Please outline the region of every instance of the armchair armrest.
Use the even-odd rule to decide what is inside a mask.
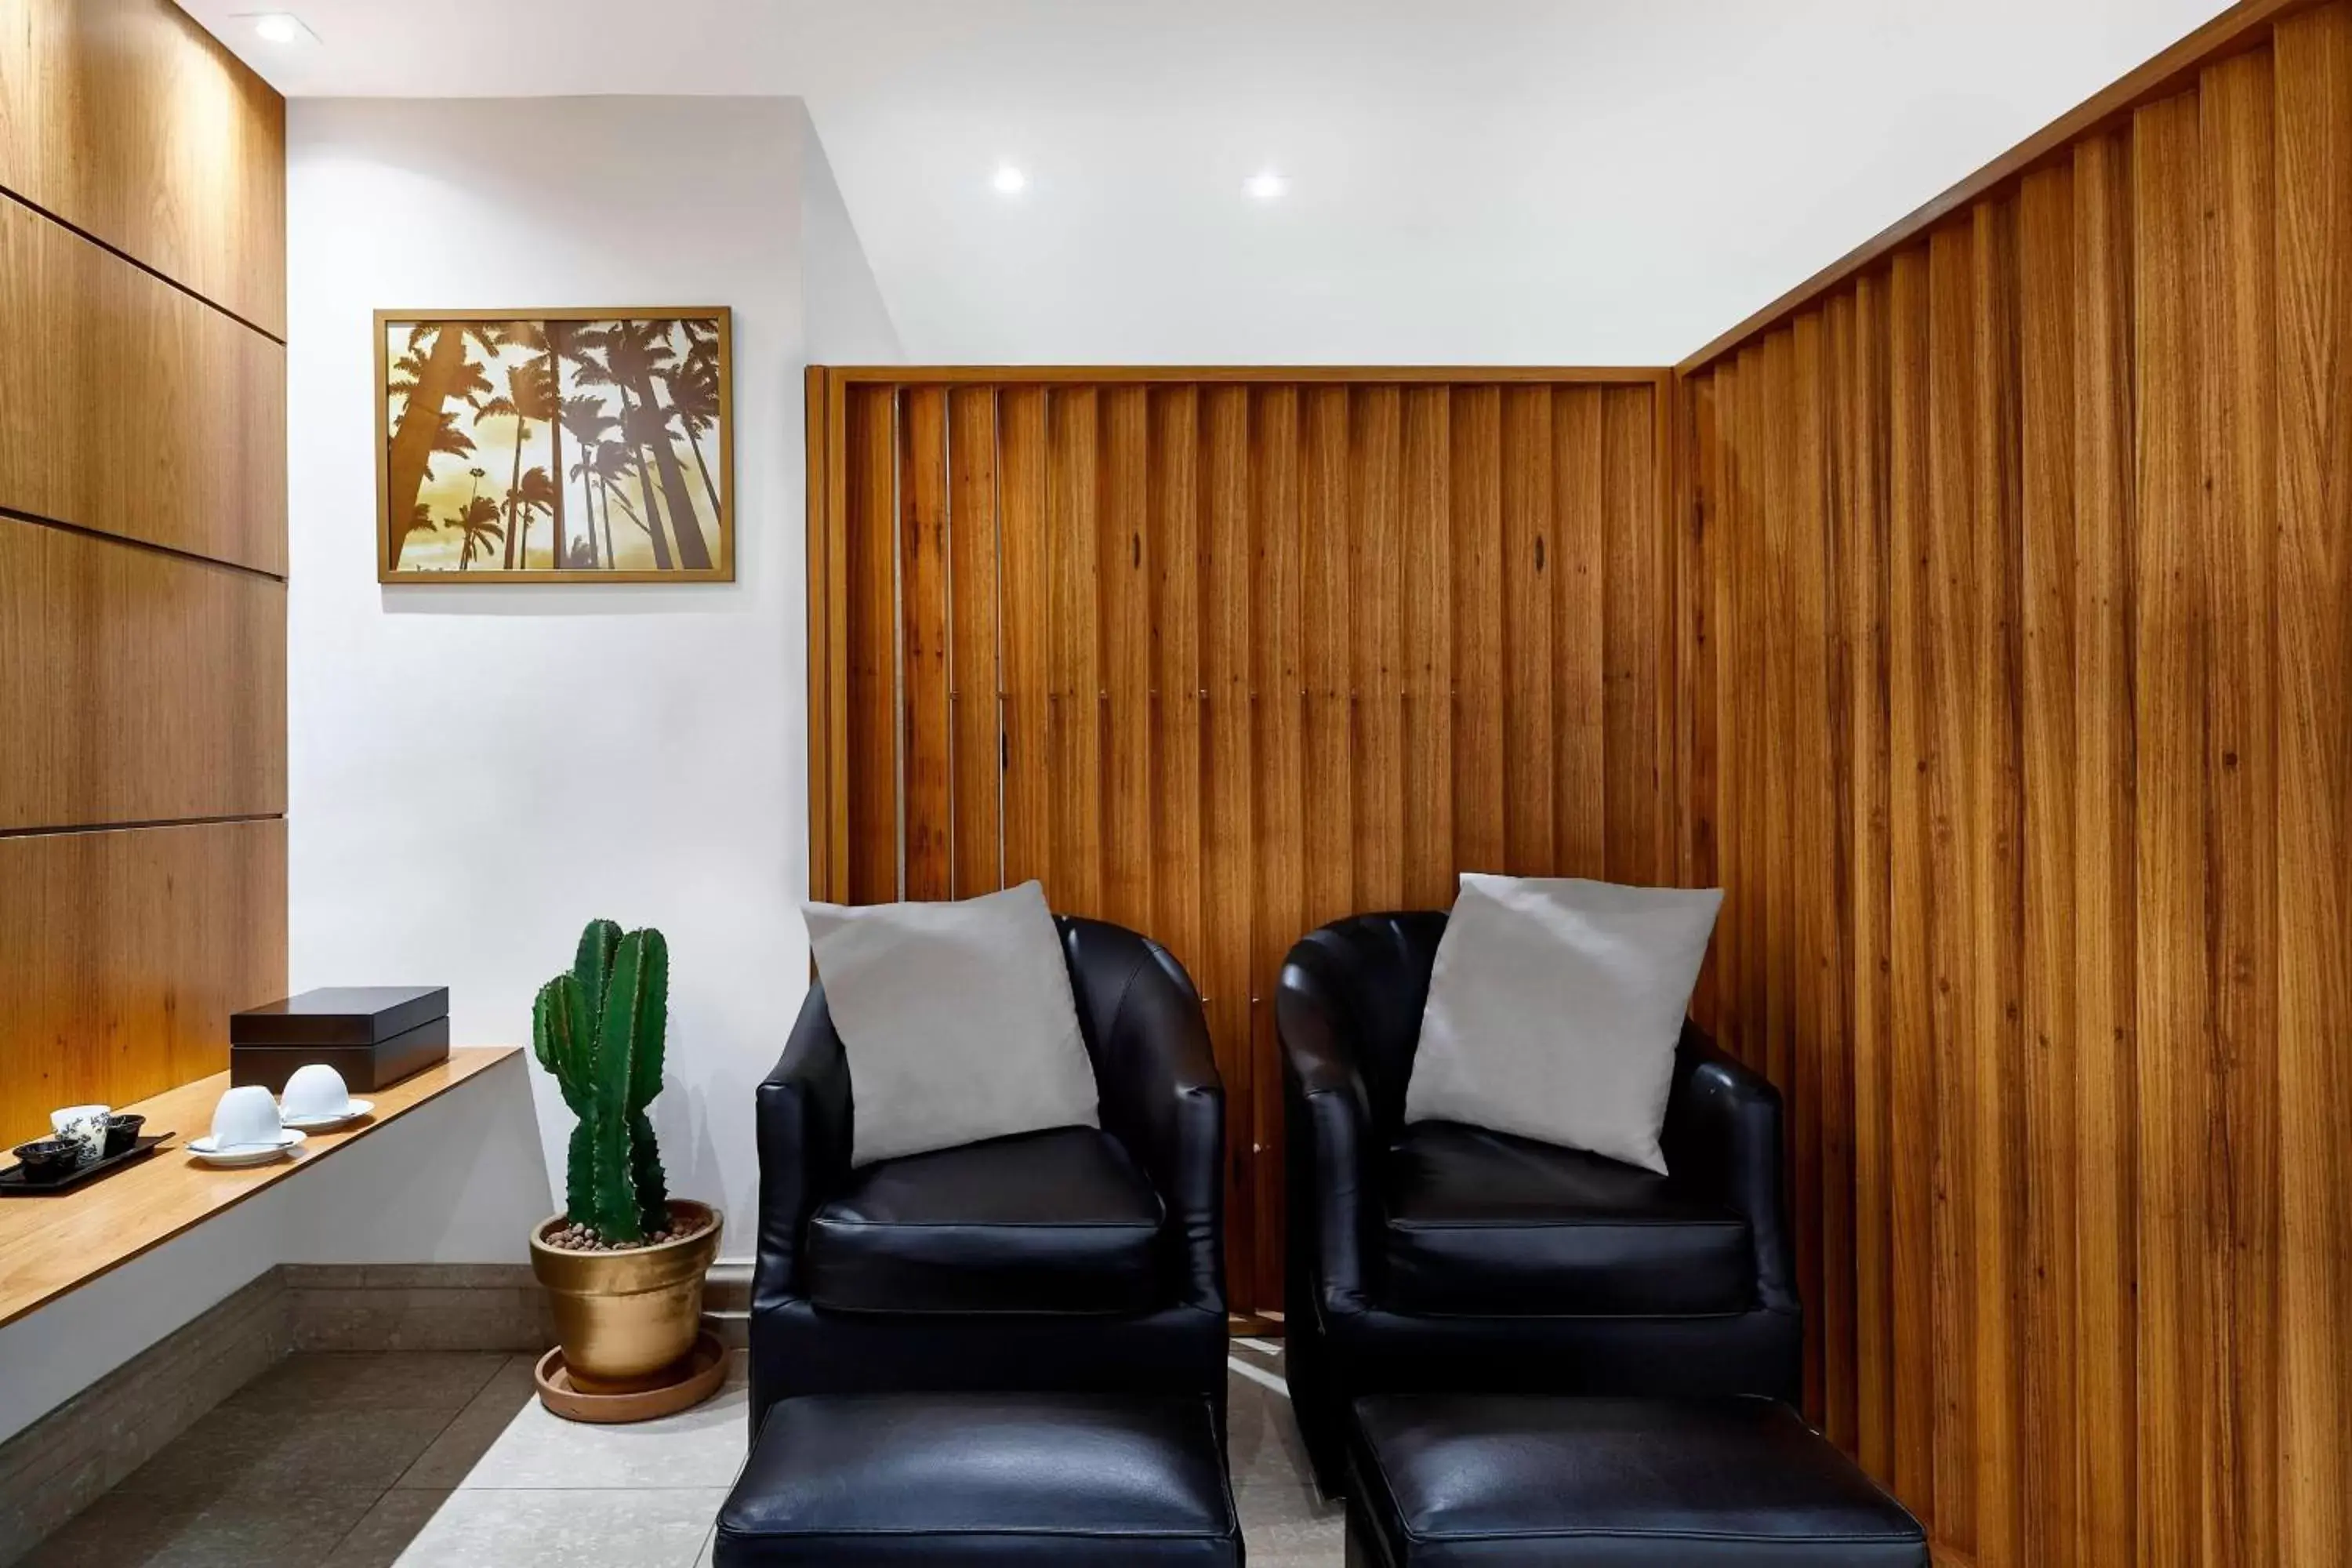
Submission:
[[[756,1092],[756,1128],[761,1170],[758,1243],[753,1291],[755,1309],[803,1294],[797,1269],[803,1236],[811,1213],[847,1167],[851,1151],[851,1089],[845,1057],[819,983],[813,982],[779,1060]]]
[[[1226,1300],[1223,1241],[1224,1096],[1198,995],[1180,965],[1159,945],[1146,942],[1102,1026],[1097,1067],[1100,1120],[1139,1164],[1168,1208],[1169,1233],[1183,1303],[1223,1317]]]
[[[1675,1079],[1662,1142],[1669,1171],[1676,1180],[1708,1194],[1747,1217],[1754,1241],[1759,1301],[1766,1310],[1794,1314],[1801,1310],[1794,1281],[1793,1241],[1782,1203],[1782,1104],[1778,1091],[1768,1080],[1719,1050],[1703,1030],[1686,1021],[1678,1049]]]
[[[1284,1068],[1288,1152],[1286,1183],[1294,1252],[1312,1259],[1317,1309],[1330,1314],[1360,1313],[1369,1309],[1364,1262],[1369,1253],[1367,1228],[1377,1222],[1378,1191],[1374,1171],[1370,1097],[1357,1061],[1346,1010],[1302,943],[1285,964],[1276,994],[1276,1023]]]

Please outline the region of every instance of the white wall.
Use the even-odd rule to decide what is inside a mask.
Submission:
[[[667,1076],[654,1117],[675,1192],[725,1205],[728,1257],[749,1256],[756,1173],[751,1105],[804,990],[807,952],[795,902],[806,889],[802,370],[807,354],[801,229],[805,166],[823,163],[796,100],[614,99],[296,100],[289,105],[290,961],[293,984],[446,983],[458,1041],[527,1043],[534,990],[568,963],[582,923],[594,916],[663,929],[673,954]],[[707,304],[733,308],[737,582],[724,585],[381,586],[374,581],[373,310]],[[818,274],[866,342],[887,349],[887,323],[844,216],[823,237]],[[542,1073],[532,1073],[556,1192],[569,1118]]]

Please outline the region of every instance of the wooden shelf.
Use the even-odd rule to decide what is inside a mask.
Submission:
[[[454,1047],[446,1062],[362,1096],[374,1101],[373,1115],[349,1129],[311,1133],[295,1157],[248,1169],[221,1169],[200,1164],[185,1149],[190,1141],[209,1132],[214,1106],[229,1085],[229,1073],[215,1074],[118,1110],[143,1113],[148,1133],[172,1131],[173,1141],[146,1160],[68,1195],[0,1199],[0,1326],[15,1321],[283,1180],[298,1173],[520,1052],[518,1047]]]

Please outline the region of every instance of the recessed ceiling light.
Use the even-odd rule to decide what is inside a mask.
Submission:
[[[1023,169],[1010,163],[1000,164],[991,181],[996,192],[1008,195],[1019,194],[1024,189],[1027,182]]]
[[[1265,169],[1250,177],[1244,187],[1248,195],[1260,201],[1272,201],[1277,199],[1286,192],[1288,182],[1282,174],[1273,169]]]
[[[284,45],[315,39],[315,35],[296,16],[289,12],[253,13],[247,16],[257,36],[267,42]]]

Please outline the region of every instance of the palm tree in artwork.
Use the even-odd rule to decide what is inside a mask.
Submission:
[[[651,477],[656,470],[671,531],[676,536],[677,565],[691,570],[706,570],[712,564],[709,545],[696,519],[692,498],[671,440],[677,412],[656,390],[656,378],[666,378],[675,367],[670,320],[649,318],[617,321],[602,333],[598,353],[584,358],[581,380],[618,388],[623,400],[623,428],[628,441],[652,456],[650,469],[640,456],[639,482],[648,522],[655,512]],[[657,524],[652,528],[656,570],[672,570],[670,551]]]
[[[720,381],[717,323],[707,318],[687,318],[683,323],[689,347],[666,380],[671,402],[682,424],[715,519],[722,500],[704,453],[703,435],[719,422],[720,411]]]
[[[473,559],[488,557],[492,550],[503,542],[506,533],[500,523],[501,512],[499,506],[488,497],[475,494],[461,511],[445,520],[445,525],[461,532],[460,571],[469,570]]]
[[[507,526],[503,568],[514,571],[520,544],[520,491],[524,447],[530,425],[550,421],[556,416],[555,383],[551,356],[543,353],[537,357],[519,362],[508,369],[506,392],[481,404],[477,418],[512,418],[515,427],[512,473],[504,503]],[[520,338],[524,342],[535,342],[533,338]]]
[[[600,457],[619,422],[605,411],[601,398],[579,395],[562,400],[557,428],[571,430],[580,444],[580,454],[568,477],[581,482],[588,514],[588,567],[610,566],[609,543],[605,546],[604,561],[598,561],[596,488],[601,484]]]
[[[457,426],[455,416],[445,409],[437,417],[437,426],[431,437],[425,459],[428,467],[433,458],[442,456],[467,457],[474,453],[474,443],[465,431]],[[426,502],[417,500],[411,502],[405,520],[393,528],[389,552],[392,568],[398,571],[409,533],[431,531],[440,526],[430,518]]]
[[[666,560],[657,526],[640,516],[630,501],[625,481],[634,474],[642,477],[642,463],[627,443],[615,439],[603,444],[598,450],[599,484],[604,501],[604,551],[607,563],[617,567],[611,529],[612,509],[617,504],[625,519],[647,535],[655,549],[657,567]]]
[[[518,489],[509,501],[509,529],[520,528],[521,539],[516,549],[516,559],[528,570],[529,536],[532,516],[542,513],[551,515],[555,509],[555,488],[545,468],[534,466],[522,473]],[[559,538],[550,555],[551,565],[560,565],[562,543]]]
[[[434,456],[454,449],[445,444],[454,429],[448,404],[453,398],[475,408],[494,390],[481,365],[467,353],[470,345],[493,357],[507,340],[507,327],[494,322],[419,322],[409,328],[402,355],[393,363],[383,394],[403,398],[401,414],[388,441],[386,501],[388,518],[411,519]],[[390,564],[397,568],[400,546],[411,530],[390,530]]]

